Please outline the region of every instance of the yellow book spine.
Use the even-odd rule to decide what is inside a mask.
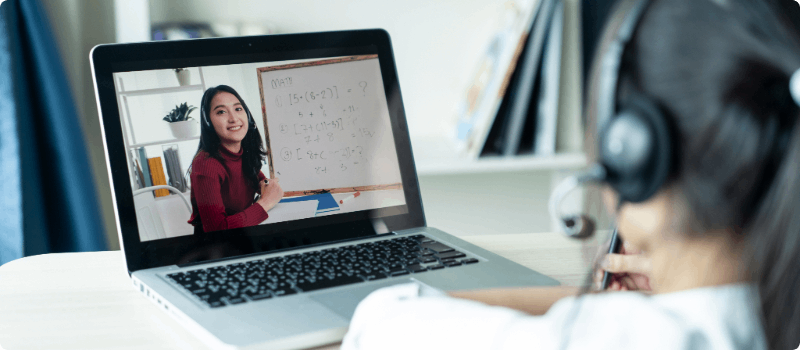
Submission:
[[[167,185],[166,179],[161,161],[161,157],[155,157],[153,158],[148,158],[148,163],[150,170],[152,182],[154,186],[159,185]],[[169,190],[165,189],[154,190],[155,197],[161,197],[166,196],[170,194]]]

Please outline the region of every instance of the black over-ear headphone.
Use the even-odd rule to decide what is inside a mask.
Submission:
[[[625,101],[618,101],[618,92],[620,88],[619,75],[625,49],[632,37],[649,3],[649,0],[633,0],[633,6],[625,14],[615,38],[609,45],[602,58],[598,81],[597,121],[598,139],[598,163],[593,165],[586,171],[568,178],[553,190],[549,205],[551,214],[567,235],[576,238],[588,238],[594,233],[594,221],[585,215],[567,217],[559,215],[558,207],[564,196],[572,190],[587,182],[604,182],[618,193],[620,202],[643,202],[650,198],[663,186],[671,172],[674,149],[673,135],[669,123],[657,105],[647,97],[632,91],[625,96]]]

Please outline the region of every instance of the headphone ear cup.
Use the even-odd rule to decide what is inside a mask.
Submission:
[[[201,100],[200,112],[201,116],[200,115],[201,122],[204,126],[208,127],[212,127],[208,113],[206,113],[206,108],[203,107],[211,104],[205,100],[210,97],[205,96],[208,94],[204,94],[203,98]]]
[[[210,120],[210,119],[206,113],[201,110],[201,119],[203,124],[207,127],[212,127]]]
[[[657,106],[645,98],[631,98],[610,121],[600,136],[600,161],[608,172],[607,182],[620,196],[620,200],[630,202],[643,202],[650,198],[663,186],[672,171],[673,144],[671,127]]]

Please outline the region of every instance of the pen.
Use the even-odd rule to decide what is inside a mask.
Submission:
[[[618,235],[618,231],[616,227],[615,227],[612,235],[609,249],[608,253],[611,254],[619,253],[621,246],[621,240]],[[601,287],[601,290],[606,290],[610,283],[611,275],[608,271],[604,271],[604,274]]]
[[[352,195],[345,198],[339,201],[340,204],[344,204],[343,203],[348,201],[356,197],[360,196],[360,190]]]

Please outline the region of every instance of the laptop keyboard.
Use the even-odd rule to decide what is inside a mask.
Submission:
[[[379,241],[246,262],[170,274],[166,276],[204,303],[213,308],[351,284],[406,275],[476,263],[479,259],[469,258],[465,254],[422,235],[414,235]]]

